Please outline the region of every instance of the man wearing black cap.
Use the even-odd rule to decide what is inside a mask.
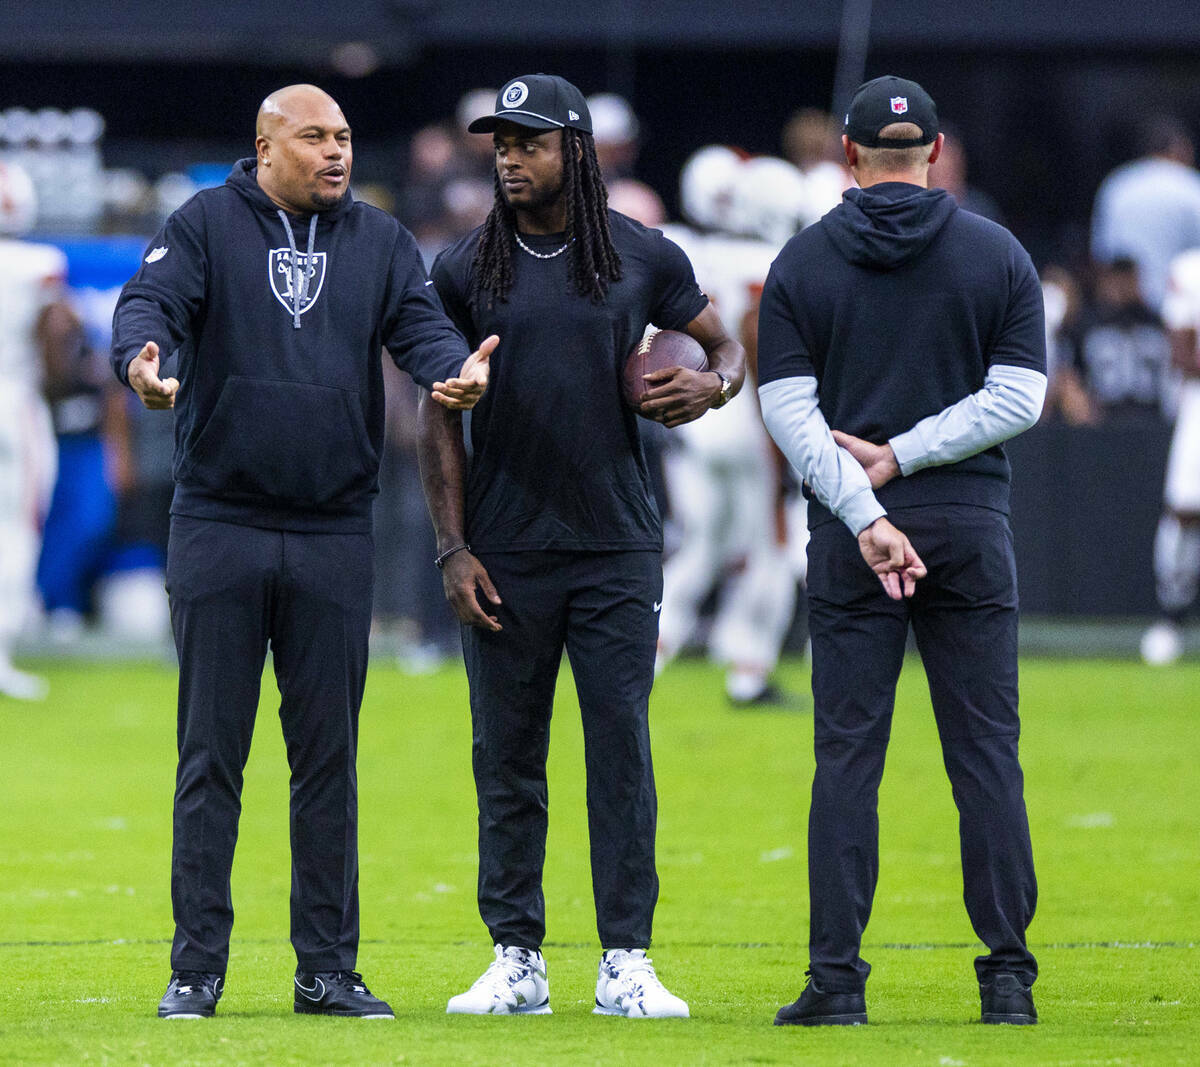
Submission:
[[[744,353],[728,336],[681,250],[661,234],[607,208],[586,102],[579,90],[560,77],[537,74],[513,79],[498,93],[494,113],[470,123],[471,132],[492,134],[495,150],[495,204],[485,224],[439,255],[431,274],[449,315],[469,338],[499,333],[488,394],[471,418],[472,461],[468,475],[460,418],[443,418],[433,405],[422,405],[421,471],[437,535],[446,592],[461,622],[473,721],[473,765],[479,802],[479,908],[494,943],[495,960],[469,990],[449,999],[448,1012],[479,1014],[546,1013],[550,1008],[541,944],[545,933],[542,886],[547,800],[545,765],[554,688],[564,647],[571,661],[583,721],[594,900],[602,952],[596,990],[596,1013],[632,1017],[687,1016],[689,1006],[662,986],[647,955],[658,888],[654,859],[656,801],[647,728],[662,589],[662,536],[635,414],[620,400],[620,368],[648,325],[689,332],[706,349],[710,371],[658,371],[641,412],[674,427],[724,403],[742,385]]]
[[[870,967],[859,955],[879,869],[877,803],[898,677],[911,623],[923,661],[960,823],[965,904],[975,932],[990,951],[976,960],[984,1023],[1036,1023],[1031,988],[1038,970],[1025,938],[1035,908],[1036,887],[1018,754],[1017,602],[1012,538],[1007,519],[1010,469],[1000,443],[1035,423],[1046,385],[1042,297],[1031,259],[1006,229],[958,208],[946,191],[928,188],[928,168],[942,149],[935,104],[918,84],[891,76],[863,84],[852,99],[843,136],[846,159],[861,188],[848,190],[839,206],[788,242],[772,268],[760,307],[759,393],[767,426],[810,490],[809,598],[812,645],[816,764],[809,823],[810,981],[797,1001],[780,1009],[776,1024],[854,1024],[867,1022],[864,989]]]

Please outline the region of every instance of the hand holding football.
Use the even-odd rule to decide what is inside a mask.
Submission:
[[[621,385],[624,401],[641,416],[641,404],[649,387],[644,380],[645,374],[680,367],[695,371],[704,371],[709,369],[704,347],[687,333],[670,330],[660,330],[643,338],[630,353],[623,367]]]

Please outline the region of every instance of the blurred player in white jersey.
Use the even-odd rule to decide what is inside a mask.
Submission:
[[[1183,653],[1181,624],[1200,587],[1200,248],[1177,255],[1170,265],[1168,293],[1161,311],[1170,335],[1172,357],[1183,376],[1176,423],[1168,458],[1164,489],[1164,513],[1160,519],[1153,547],[1157,597],[1164,616],[1145,633],[1140,646],[1144,660],[1157,666],[1172,663]]]
[[[754,388],[747,388],[723,408],[710,413],[703,426],[684,425],[672,431],[665,469],[671,511],[678,524],[679,546],[665,565],[657,666],[660,671],[680,652],[696,629],[700,608],[713,590],[718,589],[717,609],[708,643],[711,658],[726,666],[726,695],[737,706],[785,706],[796,702],[770,682],[794,613],[797,573],[787,545],[787,525],[781,506],[781,460],[763,426]],[[702,288],[747,349],[747,365],[753,372],[758,302],[771,262],[784,242],[808,221],[803,178],[788,162],[771,158],[745,160],[731,149],[712,145],[691,156],[681,175],[681,208],[692,226],[665,226],[663,231],[687,252]]]
[[[826,111],[811,106],[797,110],[783,127],[781,142],[784,157],[800,171],[807,184],[808,201],[817,218],[838,205],[845,191],[855,186],[854,180],[845,164],[841,140],[842,126],[839,120]]]
[[[42,699],[47,692],[44,680],[16,669],[10,660],[13,643],[31,614],[41,526],[49,504],[56,473],[56,445],[48,410],[41,393],[43,363],[37,340],[37,325],[43,310],[60,296],[67,266],[64,254],[57,248],[16,239],[30,228],[36,216],[35,192],[27,173],[14,166],[0,162],[0,695],[20,699]]]

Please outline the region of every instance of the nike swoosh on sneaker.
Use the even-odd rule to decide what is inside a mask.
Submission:
[[[307,999],[314,1002],[320,1001],[323,997],[325,992],[325,987],[323,981],[318,978],[314,978],[314,984],[312,989],[306,989],[297,978],[295,981],[295,985],[298,992]]]

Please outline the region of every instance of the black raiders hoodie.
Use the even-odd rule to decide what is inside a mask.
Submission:
[[[328,211],[301,217],[285,214],[257,185],[255,159],[239,160],[222,187],[201,191],[171,215],[150,244],[138,273],[124,286],[113,317],[112,363],[124,383],[129,363],[148,340],[158,343],[161,360],[178,351],[174,471],[176,486],[171,513],[281,530],[369,532],[384,432],[382,348],[423,387],[456,375],[469,353],[465,340],[444,314],[411,234],[386,213],[346,196]]]

